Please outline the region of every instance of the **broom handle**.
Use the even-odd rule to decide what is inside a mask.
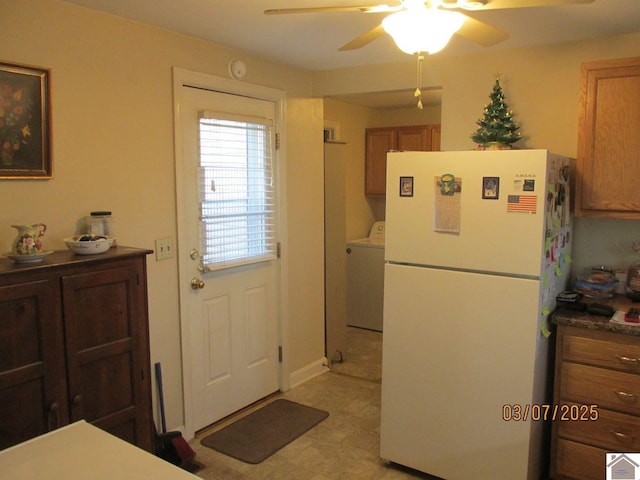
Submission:
[[[162,376],[161,365],[158,361],[155,365],[155,369],[156,381],[158,389],[159,403],[161,418],[162,429],[162,433],[166,433],[166,425],[164,405],[163,391]]]

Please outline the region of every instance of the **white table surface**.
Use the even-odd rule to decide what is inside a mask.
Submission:
[[[36,479],[59,480],[152,480],[193,480],[197,477],[84,421],[80,421],[6,449],[0,452],[0,478],[9,480],[32,480]]]

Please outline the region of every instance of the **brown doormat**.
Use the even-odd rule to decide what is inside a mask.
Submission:
[[[328,412],[296,403],[285,399],[279,399],[240,419],[228,426],[202,439],[201,444],[225,454],[248,463],[257,464],[261,462],[283,447],[309,430],[329,416]]]

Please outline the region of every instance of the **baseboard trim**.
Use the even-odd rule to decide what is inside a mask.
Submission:
[[[291,373],[290,376],[290,388],[294,388],[315,377],[329,371],[327,357],[322,357],[321,359],[317,360],[306,366]]]

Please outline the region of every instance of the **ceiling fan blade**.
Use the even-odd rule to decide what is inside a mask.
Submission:
[[[503,9],[526,8],[536,7],[557,6],[568,5],[587,4],[594,3],[595,0],[488,0],[485,5],[478,9],[478,11]]]
[[[461,28],[456,33],[456,34],[475,42],[483,46],[491,46],[506,40],[509,38],[509,34],[489,24],[482,22],[471,17],[467,16]]]
[[[352,40],[338,49],[342,51],[357,49],[362,47],[382,36],[386,33],[381,24],[377,25],[377,26]]]
[[[357,11],[366,13],[389,12],[396,11],[402,9],[402,5],[396,6],[391,6],[384,4],[379,4],[377,5],[351,6],[310,7],[304,8],[269,9],[264,11],[264,14],[269,15],[303,13],[317,13],[328,12],[351,11]]]

